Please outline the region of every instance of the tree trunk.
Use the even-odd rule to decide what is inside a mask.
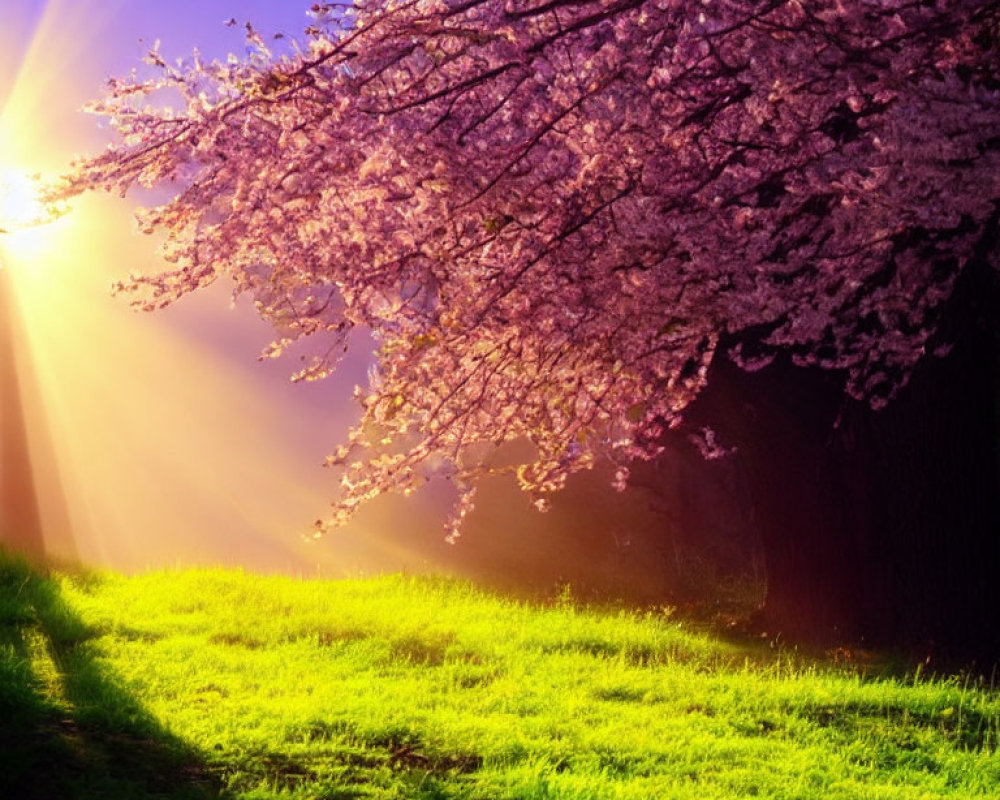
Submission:
[[[875,554],[880,560],[892,606],[884,623],[891,634],[899,630],[908,641],[922,641],[946,651],[988,659],[1000,659],[1000,483],[998,479],[996,395],[997,353],[989,337],[970,335],[961,340],[946,360],[926,363],[895,403],[878,415],[869,415],[866,450],[879,468],[875,474],[873,515]]]
[[[760,620],[769,632],[801,640],[855,638],[866,634],[867,623],[880,600],[881,589],[858,532],[867,508],[853,501],[869,483],[860,473],[847,473],[854,479],[846,482],[834,427],[842,397],[833,377],[818,370],[802,370],[783,362],[756,373],[746,373],[722,356],[713,365],[708,387],[687,418],[714,427],[726,443],[737,447],[732,457],[742,459],[753,507],[748,517],[757,525],[767,577],[767,596]]]
[[[794,367],[786,358],[754,374],[742,371],[721,354],[712,365],[708,386],[686,417],[690,425],[711,425],[744,462],[753,504],[751,517],[758,527],[767,577],[767,594],[760,621],[769,633],[822,642],[849,641],[898,646],[922,653],[980,659],[981,664],[1000,658],[1000,483],[997,453],[997,346],[991,329],[961,322],[951,354],[943,359],[927,358],[898,397],[882,412],[844,398],[836,375]],[[956,291],[956,305],[970,288]]]

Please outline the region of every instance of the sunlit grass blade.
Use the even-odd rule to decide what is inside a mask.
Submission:
[[[887,800],[993,797],[1000,782],[1000,695],[979,678],[906,675],[822,661],[763,645],[727,642],[697,631],[663,611],[592,610],[564,596],[533,604],[487,594],[462,581],[394,576],[338,581],[300,580],[212,570],[161,572],[126,578],[116,574],[41,577],[22,565],[6,564],[0,585],[4,647],[0,701],[21,708],[22,726],[50,749],[80,746],[72,773],[96,781],[91,770],[140,797],[223,796],[229,798],[582,798],[876,798]],[[132,756],[97,767],[117,738],[130,744]],[[63,797],[89,797],[79,780],[59,783]],[[156,780],[165,773],[177,778],[170,790]]]

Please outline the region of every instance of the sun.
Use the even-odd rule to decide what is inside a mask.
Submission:
[[[57,229],[64,227],[64,209],[45,201],[43,179],[23,169],[0,165],[0,266],[12,266],[12,262],[27,263],[39,263],[47,252],[58,243]]]
[[[18,169],[10,167],[0,167],[0,233],[10,234],[52,221],[56,215],[55,210],[41,199],[41,190],[38,178]]]

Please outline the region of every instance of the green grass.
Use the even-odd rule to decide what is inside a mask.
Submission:
[[[997,796],[1000,785],[1000,693],[971,678],[893,677],[755,646],[727,643],[685,626],[665,613],[577,608],[567,596],[542,605],[504,599],[451,580],[396,576],[342,581],[308,581],[221,571],[162,572],[138,576],[40,575],[19,563],[0,560],[0,798],[443,798],[520,799],[783,798],[914,800]]]

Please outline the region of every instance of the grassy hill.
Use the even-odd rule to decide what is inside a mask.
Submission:
[[[825,800],[926,800],[930,798],[996,798],[1000,789],[1000,693],[971,678],[890,677],[853,663],[814,661],[767,646],[727,643],[676,622],[667,611],[603,611],[578,607],[565,595],[543,605],[503,599],[456,581],[396,576],[340,581],[312,581],[220,571],[174,571],[137,576],[40,574],[17,562],[0,558],[0,798],[15,800],[63,798],[479,798],[483,799],[818,798]]]

